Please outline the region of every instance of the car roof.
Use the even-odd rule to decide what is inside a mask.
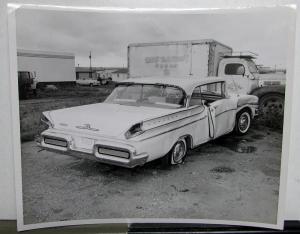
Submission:
[[[226,82],[224,81],[226,80],[215,77],[197,78],[192,78],[186,77],[182,78],[166,77],[147,77],[143,78],[131,78],[124,80],[118,83],[127,83],[148,84],[162,84],[181,87],[183,89],[184,89],[187,94],[191,94],[193,92],[194,88],[200,85],[203,85],[211,83],[220,82]]]

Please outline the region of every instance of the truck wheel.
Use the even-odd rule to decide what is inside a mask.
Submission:
[[[259,101],[259,109],[262,115],[266,117],[272,115],[276,114],[283,115],[284,111],[284,96],[279,94],[270,94],[263,96]]]
[[[162,160],[163,166],[168,166],[180,164],[184,162],[186,156],[187,150],[187,146],[186,141],[183,137],[182,139],[179,139],[174,145],[170,151]]]
[[[242,110],[237,114],[236,118],[236,122],[235,131],[237,135],[243,135],[247,133],[250,127],[251,123],[251,117],[250,113],[246,110]]]

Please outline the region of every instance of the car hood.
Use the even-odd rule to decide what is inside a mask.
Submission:
[[[179,110],[137,106],[129,106],[116,104],[102,103],[94,104],[75,107],[56,110],[48,112],[48,116],[56,129],[66,130],[70,130],[88,134],[96,134],[115,137],[121,136],[124,137],[124,133],[133,125],[142,121],[153,118],[176,112]]]

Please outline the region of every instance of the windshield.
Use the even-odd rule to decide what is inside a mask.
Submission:
[[[116,87],[104,102],[107,103],[112,103],[124,105],[139,106],[155,107],[162,108],[171,108],[171,109],[183,107],[185,104],[185,96],[184,92],[180,88],[171,86],[156,84],[121,84]]]
[[[258,73],[258,70],[255,63],[251,60],[247,60],[248,65],[249,69],[250,72],[253,73]]]

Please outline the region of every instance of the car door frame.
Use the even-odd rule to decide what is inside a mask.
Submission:
[[[192,138],[193,136],[193,148],[194,148],[202,144],[207,142],[213,138],[213,132],[211,132],[213,128],[213,124],[211,120],[209,112],[210,112],[209,107],[203,103],[202,97],[201,99],[200,97],[201,103],[198,104],[190,106],[191,102],[192,96],[195,90],[201,86],[203,86],[199,84],[198,86],[194,87],[192,93],[188,98],[187,109],[191,109],[197,107],[203,106],[204,109],[198,114],[202,113],[202,115],[198,121],[196,126],[193,131]],[[203,133],[204,132],[208,134],[206,134],[201,136],[198,134],[202,132]]]
[[[210,139],[214,139],[225,134],[229,133],[233,129],[235,122],[236,108],[236,102],[235,102],[229,98],[228,97],[226,91],[226,82],[224,81],[215,81],[217,82],[212,82],[204,84],[197,86],[199,87],[212,84],[216,84],[221,83],[221,94],[217,100],[212,102],[207,105],[205,105],[207,108],[208,121],[209,131],[209,137]],[[204,96],[201,92],[201,94],[202,100]]]

